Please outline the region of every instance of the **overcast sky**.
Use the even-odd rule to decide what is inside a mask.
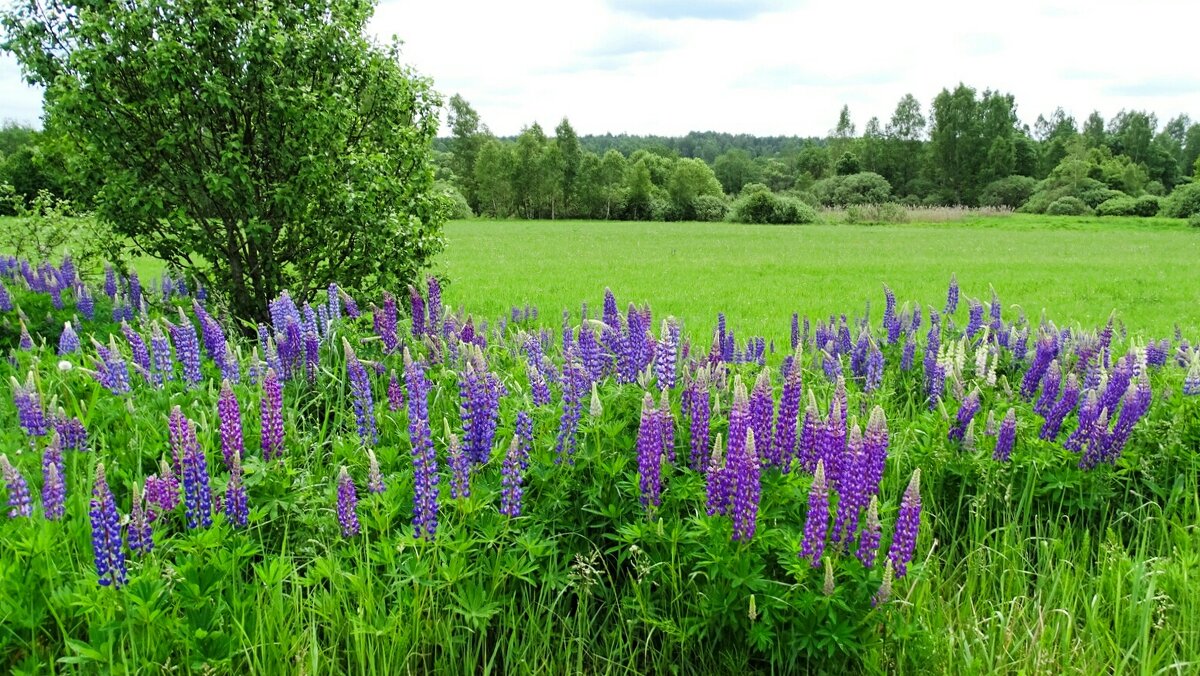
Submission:
[[[912,92],[926,107],[940,89],[962,83],[1014,93],[1021,118],[1028,124],[1060,105],[1081,119],[1096,108],[1108,118],[1123,108],[1155,111],[1161,124],[1181,111],[1200,119],[1200,71],[1195,30],[1200,21],[1196,0],[1006,0],[869,0],[832,2],[813,0],[509,0],[505,2],[454,0],[393,0],[380,3],[372,28],[383,39],[396,34],[405,42],[405,60],[433,79],[439,92],[467,97],[494,133],[509,136],[535,120],[549,130],[566,114],[580,134],[614,132],[676,135],[695,130],[795,135],[824,135],[834,126],[840,106],[848,104],[859,133],[872,115],[886,122],[902,94]],[[40,92],[22,85],[16,64],[7,54],[0,62],[0,117],[35,122],[40,113]]]

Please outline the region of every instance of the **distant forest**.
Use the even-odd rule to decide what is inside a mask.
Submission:
[[[1173,201],[1190,201],[1200,152],[1200,125],[1184,113],[1162,123],[1153,113],[1126,109],[1107,119],[1097,111],[1080,121],[1058,109],[1037,117],[1032,127],[1020,120],[1013,95],[961,85],[939,92],[926,110],[912,94],[903,96],[889,119],[870,118],[860,131],[848,107],[843,107],[829,134],[823,138],[694,132],[681,137],[627,135],[578,135],[565,117],[551,133],[533,122],[515,137],[495,137],[467,100],[455,94],[449,102],[450,136],[436,140],[438,179],[459,199],[460,211],[498,217],[686,220],[720,220],[736,213],[749,194],[816,207],[834,207],[873,203],[1004,207],[1034,212],[1188,216],[1188,203],[1176,209]],[[1188,195],[1171,196],[1181,186],[1188,186]]]

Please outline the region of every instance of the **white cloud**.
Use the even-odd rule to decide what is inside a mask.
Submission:
[[[1162,122],[1181,112],[1200,119],[1200,86],[1192,66],[1194,11],[1189,0],[1148,0],[1133,6],[1122,0],[1014,0],[1010,2],[963,2],[956,0],[871,1],[859,3],[777,0],[657,0],[649,3],[630,0],[514,0],[510,2],[390,0],[379,6],[371,28],[383,38],[396,34],[405,41],[404,57],[446,94],[462,93],[496,134],[513,134],[534,120],[549,128],[566,114],[580,133],[637,133],[682,134],[694,129],[763,134],[824,135],[834,124],[841,105],[848,104],[860,131],[872,115],[886,121],[902,95],[910,92],[927,105],[941,88],[961,83],[1013,93],[1025,123],[1060,105],[1081,119],[1097,108],[1108,118],[1124,107],[1151,110]],[[0,115],[32,120],[38,115],[37,93],[19,85],[10,56],[0,63]]]

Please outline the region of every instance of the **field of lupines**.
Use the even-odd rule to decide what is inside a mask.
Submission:
[[[90,288],[68,260],[50,264],[0,258],[0,371],[12,391],[0,408],[0,443],[8,517],[0,526],[0,664],[6,672],[391,673],[437,671],[588,673],[868,672],[1189,673],[1200,667],[1200,353],[1184,335],[1127,336],[1117,320],[1089,328],[1029,319],[952,281],[945,298],[898,301],[886,287],[862,309],[831,317],[791,316],[788,345],[732,333],[721,315],[713,327],[688,327],[607,294],[576,310],[522,307],[488,319],[443,306],[438,282],[378,299],[351,298],[336,288],[306,303],[283,295],[250,339],[189,280],[107,274]]]

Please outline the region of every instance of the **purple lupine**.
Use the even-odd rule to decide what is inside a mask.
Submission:
[[[339,289],[336,283],[330,283],[327,288],[326,297],[326,303],[328,318],[331,323],[341,318],[341,306]]]
[[[888,556],[889,561],[893,565],[896,577],[904,577],[907,572],[907,565],[911,562],[915,549],[919,528],[921,511],[920,484],[920,469],[915,469],[902,499]]]
[[[675,447],[675,437],[674,418],[667,390],[662,390],[657,413],[659,425],[659,430],[662,441],[662,447],[668,463],[674,464],[676,460]]]
[[[282,414],[282,390],[275,370],[269,368],[263,380],[263,394],[261,398],[261,434],[263,455],[264,461],[283,456],[284,437],[285,436]]]
[[[180,449],[184,492],[184,500],[187,525],[189,529],[212,526],[212,501],[210,481],[206,456],[197,439],[192,421],[184,417],[180,407],[176,405],[171,414],[174,423],[171,427],[172,434],[177,436],[172,445]]]
[[[441,288],[439,280],[433,276],[427,277],[427,286],[428,290],[427,295],[428,300],[426,308],[427,322],[427,331],[431,336],[438,337],[442,336],[442,309]]]
[[[412,321],[411,330],[413,337],[419,338],[425,333],[425,308],[424,299],[414,286],[409,286],[410,300],[410,313]]]
[[[974,340],[975,336],[983,329],[983,306],[977,299],[970,299],[969,306],[968,323],[964,332],[969,340]]]
[[[61,451],[55,442],[46,447],[43,457],[43,476],[42,501],[45,517],[50,520],[59,520],[65,513],[65,495],[64,466]]]
[[[865,492],[869,495],[878,494],[885,468],[889,442],[889,432],[885,413],[882,407],[877,405],[872,409],[863,438],[863,455],[862,478]]]
[[[656,344],[654,359],[655,374],[660,387],[664,389],[674,389],[677,379],[677,370],[676,366],[680,340],[680,325],[672,316],[664,320],[660,338]]]
[[[76,305],[77,308],[84,318],[90,321],[94,319],[95,309],[95,303],[94,298],[88,289],[80,284],[78,292],[78,299]]]
[[[870,341],[868,351],[866,358],[864,388],[865,392],[872,392],[878,389],[882,383],[884,372],[884,355],[874,341]]]
[[[460,409],[464,433],[464,451],[469,463],[485,464],[489,459],[499,418],[499,403],[503,390],[503,386],[496,375],[488,371],[481,349],[472,345],[467,348],[466,366],[460,375]]]
[[[706,511],[709,516],[719,514],[723,515],[727,513],[730,499],[730,489],[723,441],[720,433],[718,433],[713,444],[706,468]]]
[[[522,510],[523,488],[523,473],[529,459],[522,447],[519,433],[512,440],[502,466],[502,480],[500,513],[509,517],[515,517],[520,516]]]
[[[953,441],[962,442],[968,426],[971,424],[975,415],[980,408],[980,393],[977,387],[963,399],[956,415],[955,423],[950,429],[948,433],[948,438]]]
[[[778,466],[780,462],[780,458],[773,448],[771,440],[774,423],[774,402],[769,370],[763,369],[756,380],[749,401],[749,416],[750,426],[754,431],[759,457],[763,458],[767,464]],[[745,432],[738,432],[744,436]]]
[[[428,396],[432,387],[425,374],[425,365],[413,359],[406,348],[404,354],[408,410],[408,424],[409,436],[412,447],[414,494],[413,537],[431,540],[435,537],[437,526],[438,500],[438,478],[437,461],[428,420]]]
[[[1093,432],[1093,424],[1101,412],[1098,395],[1095,390],[1088,390],[1082,396],[1077,415],[1078,423],[1076,428],[1064,442],[1064,448],[1073,451],[1079,451],[1083,449]]]
[[[953,314],[956,310],[959,300],[959,286],[955,275],[952,273],[947,294],[947,300],[945,308],[942,314],[947,315]]]
[[[204,350],[208,357],[219,364],[224,357],[226,344],[226,337],[220,324],[200,305],[199,301],[193,299],[193,311],[199,322]]]
[[[906,372],[912,369],[914,362],[916,344],[915,339],[913,334],[909,332],[906,336],[903,348],[900,366],[901,370]]]
[[[514,425],[514,435],[519,438],[520,442],[521,465],[522,469],[527,468],[530,454],[532,452],[533,434],[533,419],[527,411],[522,410],[517,413]]]
[[[373,397],[369,375],[352,348],[348,340],[343,337],[343,343],[351,392],[356,419],[357,432],[364,445],[373,446],[378,444],[379,438],[375,417]]]
[[[223,379],[236,383],[240,382],[240,365],[238,357],[235,353],[231,342],[226,342],[224,356],[217,362]]]
[[[13,390],[13,398],[18,414],[18,425],[30,436],[45,436],[49,430],[48,421],[42,406],[41,398],[33,379],[32,370],[27,377],[25,385],[21,385],[15,378],[10,378]]]
[[[878,513],[878,496],[872,496],[868,508],[866,517],[863,526],[859,531],[859,545],[855,554],[865,568],[873,568],[881,538],[882,528]]]
[[[709,387],[707,370],[702,370],[688,385],[687,406],[686,410],[690,420],[690,461],[693,469],[699,471],[703,468],[705,461],[705,455],[709,449],[710,439],[711,395]]]
[[[450,491],[451,499],[465,498],[470,496],[470,475],[472,464],[472,459],[464,449],[457,436],[449,432],[447,427],[447,461],[451,470]]]
[[[372,448],[367,448],[366,451],[368,458],[369,464],[367,486],[367,492],[375,494],[381,494],[386,491],[386,487],[377,457]]]
[[[232,457],[232,461],[229,469],[230,475],[226,488],[224,504],[224,512],[227,521],[233,528],[244,528],[248,522],[248,514],[247,495],[242,482],[243,472],[240,453],[235,453]]]
[[[1058,341],[1052,336],[1043,334],[1037,341],[1033,362],[1023,378],[1020,390],[1022,397],[1027,400],[1032,397],[1045,372],[1049,369],[1050,365],[1057,356],[1059,349]]]
[[[551,393],[545,379],[536,363],[531,360],[526,362],[526,370],[529,378],[531,395],[535,406],[543,406],[551,403]]]
[[[136,555],[143,556],[151,551],[154,545],[152,527],[146,513],[145,503],[139,486],[135,483],[132,489],[132,495],[130,517],[128,528],[127,543],[130,551]]]
[[[792,314],[790,328],[790,339],[789,343],[793,352],[797,350],[801,343],[801,337],[799,317],[798,313],[794,312]]]
[[[396,412],[404,407],[404,401],[403,390],[394,370],[391,370],[389,377],[389,383],[387,391],[388,407],[389,411]]]
[[[1045,422],[1040,432],[1039,437],[1044,440],[1051,441],[1057,438],[1062,423],[1066,417],[1076,406],[1079,400],[1081,390],[1076,375],[1072,373],[1067,376],[1062,395],[1051,407],[1044,417]]]
[[[885,308],[883,318],[883,327],[886,331],[887,341],[888,344],[895,344],[898,340],[901,328],[901,324],[896,315],[896,299],[894,293],[885,283],[883,286],[885,295]]]
[[[126,568],[119,514],[112,494],[107,482],[103,462],[97,465],[89,513],[91,524],[94,559],[100,585],[119,588],[126,583]]]
[[[862,432],[856,423],[849,429],[845,449],[838,461],[838,471],[833,483],[838,495],[837,509],[831,537],[831,541],[848,547],[853,541],[858,528],[860,511],[869,501],[870,495],[868,491],[867,476],[869,461],[865,452]]]
[[[823,460],[818,460],[808,495],[808,509],[805,522],[804,535],[799,557],[809,559],[813,568],[819,567],[825,547],[829,524],[829,493]]]
[[[354,484],[345,466],[341,466],[337,484],[337,517],[343,537],[348,538],[360,534],[360,524],[357,513],[357,492]]]
[[[761,496],[761,463],[755,447],[755,431],[752,425],[746,432],[746,438],[731,460],[729,469],[732,492],[732,514],[733,528],[732,539],[736,541],[748,541],[755,535],[759,503]]]
[[[227,470],[232,468],[235,456],[239,459],[244,452],[244,446],[241,415],[239,404],[237,399],[228,380],[222,382],[218,403],[219,433],[223,459]]]
[[[174,363],[171,351],[171,344],[167,336],[163,333],[159,322],[153,322],[151,326],[151,337],[149,346],[153,368],[152,378],[155,385],[161,386],[164,380],[174,380]]]
[[[1118,404],[1129,387],[1134,374],[1134,358],[1132,354],[1128,354],[1120,359],[1109,374],[1104,390],[1099,401],[1099,406],[1115,413]]]
[[[1063,374],[1057,359],[1054,359],[1050,364],[1041,380],[1041,393],[1033,405],[1034,411],[1046,417],[1052,409],[1054,403],[1058,398]]]
[[[801,468],[806,472],[811,473],[815,471],[817,459],[817,441],[821,419],[813,391],[810,388],[808,400],[796,448],[796,458]]]
[[[397,332],[397,307],[395,298],[391,293],[383,291],[383,308],[373,308],[373,317],[374,329],[381,339],[385,352],[391,353],[395,351],[399,343]]]
[[[563,370],[563,379],[562,413],[556,440],[556,464],[562,462],[565,454],[568,464],[574,464],[574,455],[578,443],[577,434],[584,399],[590,390],[585,369],[575,355],[567,355]]]
[[[60,408],[57,415],[53,419],[53,427],[59,436],[63,450],[75,450],[81,452],[87,452],[87,432],[82,423],[78,418],[66,416],[64,411]]]
[[[179,311],[180,317],[180,324],[166,323],[176,351],[176,355],[183,366],[184,379],[190,388],[198,384],[203,380],[201,368],[200,346],[195,327],[180,307]]]
[[[3,475],[7,493],[8,516],[11,518],[28,517],[32,515],[33,508],[27,482],[17,469],[12,465],[5,454],[0,454],[0,471]]]
[[[13,308],[13,304],[11,295],[7,287],[0,280],[0,312],[11,312]]]
[[[1010,408],[1004,418],[997,433],[997,438],[993,456],[994,460],[1001,462],[1008,462],[1014,445],[1016,430],[1016,424],[1015,409]]]
[[[115,395],[119,396],[131,392],[128,367],[115,342],[115,337],[110,335],[110,341],[108,346],[101,344],[94,337],[92,340],[98,356],[94,361],[94,378],[105,388]]]
[[[18,348],[23,351],[29,351],[33,350],[34,344],[33,340],[24,321],[20,319],[20,335],[18,344]]]
[[[130,346],[135,368],[142,373],[143,377],[149,382],[153,382],[153,377],[151,373],[153,366],[147,344],[142,336],[136,331],[131,328],[127,322],[122,322],[120,328]]]
[[[66,322],[60,337],[58,347],[58,355],[65,355],[80,352],[80,340],[78,335],[70,322]]]
[[[648,392],[644,394],[637,441],[640,499],[642,507],[647,510],[648,515],[653,515],[653,509],[659,506],[661,497],[661,470],[663,450],[659,415],[653,396]]]
[[[130,303],[132,308],[136,311],[140,310],[143,306],[142,289],[139,277],[135,271],[131,271],[128,278],[128,286]]]
[[[116,298],[118,285],[115,271],[113,267],[110,263],[106,263],[104,267],[105,276],[104,287],[104,293],[111,299],[115,300]]]
[[[1101,408],[1097,415],[1089,419],[1086,425],[1081,421],[1079,430],[1083,430],[1079,442],[1082,453],[1079,465],[1080,469],[1092,469],[1099,465],[1105,458],[1108,432],[1109,414],[1107,409]],[[1098,403],[1095,408],[1099,408]]]
[[[147,502],[157,508],[158,513],[169,513],[176,509],[180,501],[179,492],[180,487],[178,479],[166,460],[162,459],[160,463],[160,473],[146,478],[145,491]],[[151,512],[151,520],[157,518],[157,513]]]

